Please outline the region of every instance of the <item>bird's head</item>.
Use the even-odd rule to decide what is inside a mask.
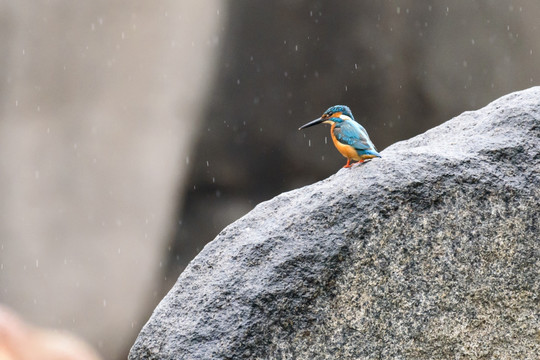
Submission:
[[[349,107],[342,105],[335,105],[326,110],[321,117],[310,122],[300,127],[299,130],[321,123],[326,123],[331,124],[336,123],[340,123],[346,120],[352,120],[354,119],[351,111]]]

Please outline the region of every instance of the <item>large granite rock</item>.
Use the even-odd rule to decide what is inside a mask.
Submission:
[[[523,359],[537,357],[540,352],[540,256],[540,231],[538,225],[540,185],[540,86],[506,96],[477,111],[465,113],[415,138],[395,144],[382,152],[383,157],[339,172],[324,181],[281,195],[258,206],[251,212],[225,229],[194,259],[156,310],[140,334],[130,353],[130,359],[422,359],[442,358]]]

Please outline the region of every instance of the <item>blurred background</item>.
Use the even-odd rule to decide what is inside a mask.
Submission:
[[[540,84],[540,1],[503,1],[311,1],[213,0],[209,1],[129,0],[78,2],[63,0],[0,0],[0,301],[36,325],[71,331],[85,339],[107,359],[124,359],[138,332],[185,266],[221,229],[253,208],[258,203],[286,191],[326,178],[345,165],[345,159],[334,149],[325,126],[298,131],[299,126],[318,117],[332,104],[347,104],[357,120],[365,126],[378,149],[420,133],[465,111],[477,109],[506,93]]]

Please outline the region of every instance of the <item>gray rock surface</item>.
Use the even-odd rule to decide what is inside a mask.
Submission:
[[[191,263],[156,309],[131,350],[130,359],[489,359],[534,359],[540,354],[540,255],[540,231],[538,225],[540,182],[540,86],[508,95],[477,111],[467,112],[417,137],[395,144],[382,152],[383,158],[342,170],[324,181],[284,194],[261,204],[248,214],[222,231]]]

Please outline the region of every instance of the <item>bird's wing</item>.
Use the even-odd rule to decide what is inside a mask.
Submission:
[[[352,146],[358,150],[366,150],[375,149],[369,138],[366,131],[360,124],[349,121],[346,121],[337,126],[334,129],[334,134],[338,141],[344,144]]]

